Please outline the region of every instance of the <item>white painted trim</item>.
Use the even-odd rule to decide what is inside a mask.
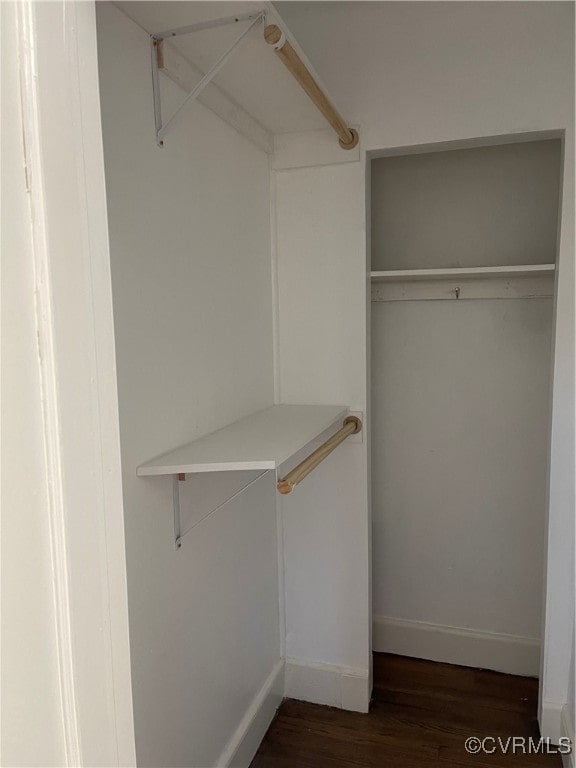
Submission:
[[[276,493],[276,502],[275,506],[277,530],[277,560],[278,582],[279,631],[280,647],[280,655],[285,659],[286,653],[286,572],[285,549],[284,540],[285,540],[284,517],[284,494]]]
[[[546,519],[544,587],[542,621],[542,646],[538,712],[538,719],[542,736],[554,728],[555,719],[551,712],[550,699],[566,701],[569,695],[569,689],[574,683],[574,673],[571,669],[571,657],[574,651],[574,489],[574,289],[574,230],[575,188],[574,125],[562,130],[562,182],[560,191],[556,262],[558,266],[556,281],[554,309],[554,329],[550,399],[549,459],[547,468],[548,504]]]
[[[285,693],[287,697],[314,703],[327,705],[350,711],[368,712],[371,697],[370,676],[368,669],[359,669],[292,658],[288,658],[286,662],[285,681]]]
[[[372,218],[372,166],[363,148],[361,161],[365,176],[365,205],[364,238],[364,257],[366,277],[365,282],[365,311],[366,327],[364,357],[365,363],[365,379],[364,383],[366,415],[363,432],[365,436],[366,449],[366,480],[367,498],[366,511],[368,562],[368,640],[369,672],[369,689],[373,690],[373,596],[374,592],[373,565],[373,516],[372,497],[373,493],[372,476],[372,440],[371,436],[372,412],[372,316],[370,268],[371,268],[372,232],[371,222]]]
[[[564,704],[555,702],[546,701],[542,701],[541,706],[541,715],[539,722],[541,736],[550,740],[552,744],[557,744],[561,735],[562,725],[562,716]]]
[[[565,130],[561,129],[533,131],[528,131],[517,133],[506,133],[487,136],[472,136],[465,138],[428,143],[392,146],[382,149],[371,149],[367,151],[367,155],[370,160],[388,157],[423,154],[429,154],[435,152],[451,151],[461,149],[496,146],[562,138]]]
[[[561,738],[569,738],[572,745],[572,752],[569,754],[562,754],[563,768],[576,768],[576,757],[575,753],[576,745],[576,738],[574,718],[574,712],[571,712],[571,707],[567,704],[562,708],[561,715],[560,734]]]
[[[476,300],[491,299],[516,299],[551,298],[554,294],[554,279],[551,273],[533,277],[495,276],[483,278],[474,277],[446,278],[436,278],[428,280],[395,280],[391,282],[373,280],[371,287],[371,302]]]
[[[66,549],[66,521],[63,482],[63,463],[59,430],[60,417],[57,388],[56,357],[53,324],[50,273],[50,259],[47,242],[47,217],[45,206],[40,117],[37,84],[36,20],[32,0],[24,0],[17,4],[17,13],[22,111],[26,173],[31,215],[36,309],[45,458],[46,462],[49,522],[58,654],[59,680],[66,759],[69,766],[80,765],[81,749],[75,689],[69,579]]]
[[[424,622],[398,619],[374,615],[373,620],[373,650],[465,666],[484,668],[511,674],[530,676],[537,676],[539,672],[540,654],[540,643],[538,639],[448,626]]]
[[[548,275],[553,275],[556,268],[554,263],[546,264],[513,265],[482,267],[437,268],[423,269],[377,270],[371,272],[371,280],[376,281],[384,281],[431,280],[453,278],[481,278],[492,277],[496,278],[515,277],[526,277],[543,274]]]
[[[110,272],[97,65],[95,3],[70,3],[65,0],[46,4],[25,0],[18,4],[19,47],[27,180],[30,198],[36,288],[39,359],[48,479],[59,669],[67,765],[131,766],[136,764],[132,704],[120,456]]]
[[[273,367],[274,389],[274,404],[282,403],[281,382],[280,332],[279,321],[279,288],[277,236],[277,183],[276,174],[272,170],[272,158],[269,156],[269,183],[270,205],[270,229],[271,263],[272,312],[273,332]]]
[[[280,659],[275,665],[251,703],[235,732],[216,763],[216,768],[248,768],[260,744],[284,697],[284,660]]]
[[[274,404],[282,403],[281,390],[281,380],[279,311],[278,253],[277,248],[277,194],[276,175],[272,170],[272,157],[268,157],[269,168],[270,224],[271,282],[273,347],[273,372]],[[284,512],[283,495],[277,493],[275,506],[277,527],[278,587],[279,611],[280,654],[284,658],[286,654],[286,607],[284,525]]]

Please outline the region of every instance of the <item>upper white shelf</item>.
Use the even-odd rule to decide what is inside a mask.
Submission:
[[[343,406],[290,405],[276,405],[250,415],[230,425],[160,456],[138,467],[137,472],[138,476],[149,476],[186,473],[270,469],[275,469],[327,430],[336,425],[341,426],[341,422],[348,413],[348,408]]]
[[[554,274],[555,264],[536,264],[534,265],[520,265],[485,267],[472,267],[437,269],[420,269],[376,271],[371,272],[372,281],[390,282],[395,281],[464,278],[525,277]]]

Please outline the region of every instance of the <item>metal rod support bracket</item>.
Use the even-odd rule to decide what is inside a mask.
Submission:
[[[181,521],[180,502],[179,483],[186,479],[185,474],[173,475],[173,503],[174,525],[174,545],[176,550],[180,549],[182,545],[181,536]]]
[[[263,11],[256,14],[244,14],[213,20],[153,34],[150,37],[152,64],[152,78],[156,140],[159,147],[164,146],[164,138],[169,128],[188,102],[195,100],[209,84],[223,67],[254,26],[262,22],[266,18]],[[164,39],[220,26],[237,23],[243,21],[251,21],[249,25],[236,40],[208,71],[186,96],[183,101],[166,122],[162,120],[160,81],[159,72],[163,65],[162,45]]]
[[[180,482],[186,481],[187,477],[185,473],[181,473],[173,475],[173,508],[174,530],[174,542],[175,550],[181,549],[182,545],[182,540],[195,526],[230,502],[266,474],[270,470],[265,470],[240,488],[224,501],[205,515],[184,532],[182,530],[180,499]]]

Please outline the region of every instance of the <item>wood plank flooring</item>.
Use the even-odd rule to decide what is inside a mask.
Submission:
[[[291,700],[284,701],[250,768],[374,768],[453,767],[497,768],[501,766],[562,768],[561,756],[552,754],[505,754],[499,749],[493,754],[468,754],[463,744],[468,736],[503,738],[503,742],[509,736],[539,737],[536,715],[537,710],[538,682],[532,679],[385,654],[375,654],[373,703],[369,714],[352,713],[328,707]]]

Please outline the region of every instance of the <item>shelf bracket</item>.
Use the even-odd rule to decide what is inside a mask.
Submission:
[[[164,138],[169,128],[188,103],[197,98],[223,67],[251,30],[265,19],[265,12],[260,12],[256,14],[244,14],[191,25],[150,35],[152,70],[153,96],[156,139],[159,147],[164,146]],[[249,25],[228,49],[208,71],[186,96],[183,101],[164,124],[162,118],[160,83],[159,72],[163,65],[163,58],[162,45],[164,39],[225,25],[237,23],[244,21],[252,21]]]
[[[181,523],[180,498],[179,483],[186,479],[186,474],[178,474],[173,476],[173,504],[174,526],[174,542],[175,550],[179,550],[182,546],[181,535]]]
[[[223,507],[243,492],[271,470],[264,470],[259,474],[235,492],[228,498],[195,523],[186,531],[182,532],[181,525],[180,490],[180,483],[187,480],[186,473],[181,473],[173,475],[173,504],[174,526],[174,542],[175,550],[181,549],[182,545],[182,539],[197,525]]]

